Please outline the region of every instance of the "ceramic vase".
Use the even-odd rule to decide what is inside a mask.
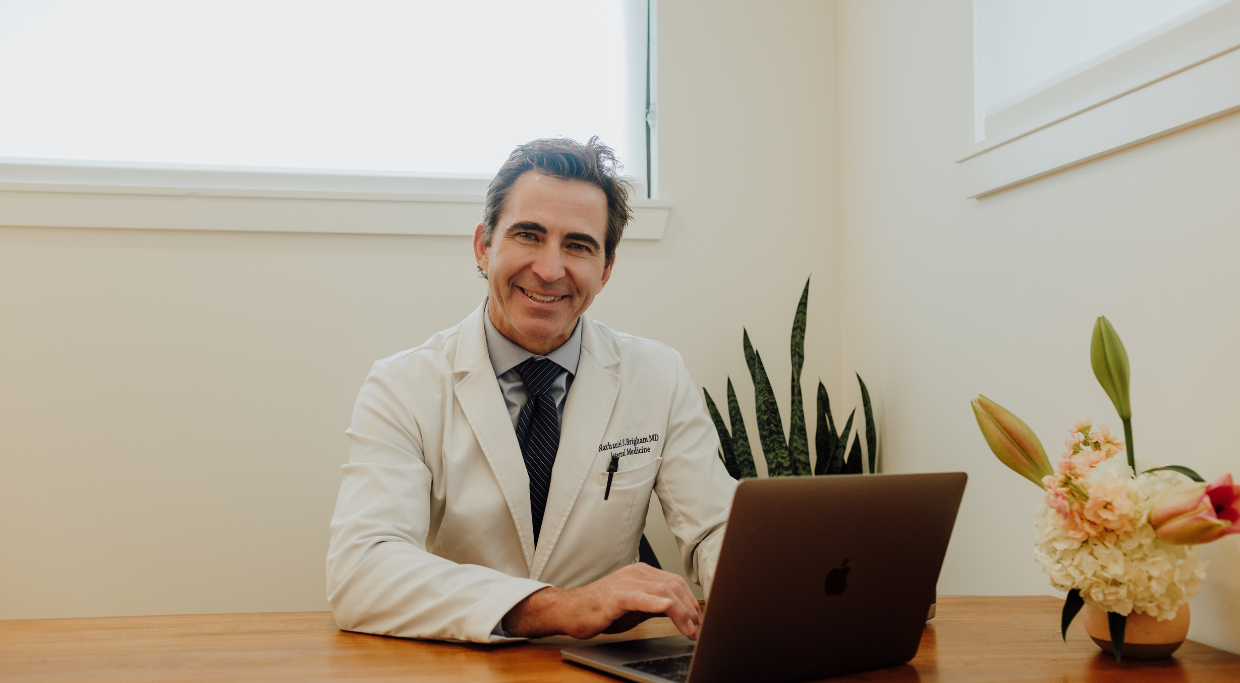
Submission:
[[[1158,659],[1168,657],[1181,646],[1188,633],[1190,621],[1189,605],[1185,602],[1172,620],[1162,621],[1142,613],[1132,613],[1128,616],[1124,634],[1123,657],[1137,659]],[[1093,605],[1085,605],[1081,612],[1086,632],[1097,645],[1108,654],[1114,654],[1106,611]]]

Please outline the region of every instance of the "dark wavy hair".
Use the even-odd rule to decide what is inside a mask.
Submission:
[[[608,219],[604,245],[607,266],[613,262],[616,248],[626,226],[633,216],[627,202],[633,187],[628,179],[618,174],[622,167],[611,148],[602,144],[596,135],[584,144],[568,138],[547,138],[535,140],[515,148],[488,187],[484,210],[484,244],[489,246],[511,188],[521,175],[532,170],[547,176],[590,183],[601,189],[607,200]]]

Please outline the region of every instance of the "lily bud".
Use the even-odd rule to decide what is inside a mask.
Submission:
[[[1091,364],[1097,379],[1104,390],[1111,399],[1121,419],[1126,420],[1131,419],[1131,410],[1129,398],[1129,362],[1125,347],[1112,326],[1104,316],[1100,316],[1097,320],[1093,333],[1091,345]]]
[[[1227,474],[1209,484],[1200,483],[1179,486],[1164,494],[1155,504],[1150,514],[1150,522],[1160,539],[1168,543],[1178,545],[1194,545],[1208,543],[1230,534],[1240,533],[1240,486],[1234,486],[1231,475]]]
[[[980,429],[989,447],[1000,461],[1014,471],[1043,488],[1042,477],[1054,474],[1042,444],[1031,429],[1013,414],[980,394],[971,404]]]

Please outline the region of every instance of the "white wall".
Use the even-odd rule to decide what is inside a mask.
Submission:
[[[353,399],[373,361],[412,346],[466,316],[485,294],[465,238],[171,232],[3,227],[0,235],[0,619],[108,615],[325,609],[324,559]],[[669,0],[659,3],[661,194],[675,203],[663,241],[622,243],[612,280],[590,313],[617,329],[661,340],[681,350],[696,381],[722,397],[726,374],[734,376],[747,414],[752,415],[752,394],[741,352],[741,326],[746,324],[773,378],[787,377],[790,323],[805,277],[813,271],[805,375],[808,397],[820,376],[833,391],[840,382],[834,7],[825,3],[716,3]],[[676,556],[666,530],[651,527],[652,540],[667,564]],[[776,382],[787,420],[787,388]]]
[[[954,162],[972,139],[971,1],[924,3],[892,0],[844,0],[839,6],[840,182],[844,368],[857,367],[886,402],[882,431],[888,471],[965,470],[971,480],[938,590],[944,594],[1053,594],[1031,553],[1032,511],[1041,491],[996,462],[979,435],[968,402],[982,392],[1026,419],[1055,457],[1072,421],[1089,417],[1118,429],[1120,422],[1091,373],[1088,354],[1093,318],[1105,313],[1121,334],[1131,358],[1135,439],[1137,458],[1190,465],[1210,479],[1227,471],[1240,475],[1233,427],[1240,404],[1235,388],[1240,378],[1240,229],[1240,114],[1217,120],[978,201],[965,199]],[[1240,653],[1240,539],[1232,537],[1200,549],[1211,565],[1206,585],[1193,603],[1191,638]]]

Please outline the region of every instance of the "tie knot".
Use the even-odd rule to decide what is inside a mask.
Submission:
[[[530,358],[514,367],[521,377],[526,390],[530,397],[540,396],[547,393],[551,388],[561,369],[559,365],[546,357],[542,359]]]

